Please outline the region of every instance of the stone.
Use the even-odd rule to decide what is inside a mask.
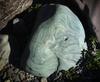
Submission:
[[[67,70],[72,67],[75,67],[76,65],[76,64],[82,55],[81,52],[83,49],[87,49],[87,46],[85,42],[84,43],[85,38],[85,34],[84,29],[80,21],[76,15],[66,6],[57,4],[58,5],[46,5],[41,8],[37,18],[36,26],[37,30],[33,35],[32,33],[32,37],[27,48],[26,48],[24,53],[28,53],[26,54],[24,54],[22,58],[22,62],[25,57],[25,55],[30,55],[26,58],[26,62],[23,63],[26,65],[22,65],[26,67],[24,69],[28,71],[30,73],[36,76],[45,77],[45,78],[50,76],[53,73],[58,70],[59,71],[63,70]],[[49,9],[48,14],[50,17],[48,15],[46,20],[46,14],[48,9]],[[50,14],[53,9],[54,11],[52,15],[50,15]],[[44,19],[42,18],[45,17]],[[40,21],[40,25],[39,23]]]
[[[21,78],[20,80],[19,75],[16,75],[15,82],[21,82]]]
[[[10,80],[6,80],[3,82],[12,82]]]
[[[45,78],[41,78],[41,82],[47,82],[47,79]]]
[[[27,9],[30,5],[31,7],[31,5],[33,1],[34,0],[15,0],[17,1],[13,0],[6,0],[8,1],[4,0],[0,0],[0,30],[4,28],[8,22],[9,21],[15,16],[20,13]]]
[[[10,47],[8,40],[8,35],[0,35],[0,70],[2,70],[5,65],[9,62],[9,61],[10,50],[11,52]]]
[[[21,80],[25,79],[25,75],[22,73],[20,73],[20,78]]]
[[[18,73],[19,71],[19,69],[17,67],[14,71],[14,73]]]
[[[21,21],[20,20],[19,18],[15,18],[13,21],[13,24],[15,24]]]
[[[32,82],[40,82],[38,81],[40,80],[36,79]]]
[[[4,74],[2,78],[5,79],[7,77],[7,73],[5,71]]]

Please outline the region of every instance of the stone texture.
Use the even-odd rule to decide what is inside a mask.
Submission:
[[[5,80],[5,82],[12,82],[9,80]]]
[[[89,9],[89,16],[92,22],[94,30],[97,36],[99,43],[100,41],[100,1],[98,0],[82,0],[82,3],[81,0],[76,0],[76,1],[81,9],[85,6],[83,5],[87,5],[87,6]],[[86,11],[85,13],[87,13]]]
[[[41,78],[41,82],[47,82],[47,79],[45,78]]]
[[[46,6],[46,5],[42,8],[41,8],[40,12],[39,12],[37,21],[38,25],[36,25],[37,29],[36,33],[32,35],[32,37],[28,47],[26,48],[25,52],[30,52],[26,55],[29,55],[29,57],[27,57],[25,69],[26,70],[30,73],[37,76],[46,77],[50,76],[51,74],[58,70],[58,71],[63,70],[67,70],[72,67],[75,67],[77,62],[80,58],[82,56],[81,53],[82,50],[87,48],[86,43],[84,43],[85,35],[83,27],[80,21],[76,15],[67,7],[62,5],[52,5]],[[54,10],[54,14],[52,16],[49,14],[51,16],[51,17],[46,20],[44,20],[43,19],[43,17],[46,17],[46,10],[51,8],[50,12],[51,11],[55,8],[51,7],[54,6],[57,8]],[[25,53],[24,55],[23,59],[25,57]],[[43,20],[44,21],[40,22],[41,20]],[[47,12],[49,13],[49,11]],[[40,23],[39,25],[39,21]]]
[[[0,0],[0,31],[4,26],[5,28],[5,26],[10,19],[11,19],[16,15],[20,13],[26,9],[31,5],[33,0]]]
[[[1,72],[0,70],[0,82],[4,82],[8,81],[15,82],[34,82],[34,79],[39,80],[36,78],[34,78],[34,76],[26,72],[21,70],[18,68],[17,68],[10,64],[7,64],[2,70]],[[15,72],[15,70],[16,70],[16,71]]]
[[[8,35],[0,35],[0,70],[2,70],[5,65],[9,62],[10,48],[10,46],[8,40]]]

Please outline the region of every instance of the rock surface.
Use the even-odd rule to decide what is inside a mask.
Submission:
[[[34,78],[35,80],[34,76],[21,70],[18,68],[17,68],[10,64],[5,65],[4,67],[0,72],[0,82],[34,82]],[[36,79],[38,80],[37,77]]]
[[[0,35],[0,70],[4,68],[3,67],[7,64],[9,60],[10,50],[10,46],[8,40],[8,35]]]
[[[36,27],[38,28],[35,34],[32,35],[32,38],[30,42],[28,47],[26,48],[25,52],[29,52],[28,54],[29,56],[27,60],[26,61],[25,70],[26,70],[30,73],[37,76],[46,77],[50,76],[53,73],[58,70],[58,71],[63,70],[67,70],[72,67],[75,67],[77,63],[81,56],[81,52],[82,50],[87,48],[86,43],[84,43],[85,35],[83,27],[77,16],[67,7],[62,5],[57,4],[59,5],[56,5],[56,9],[54,15],[50,18],[47,20],[41,23]],[[43,9],[42,7],[38,16],[40,17],[37,20],[38,23],[41,20],[43,20],[43,15],[46,16],[45,13],[45,8],[46,10],[48,6],[44,6]],[[52,4],[51,7],[53,6]]]
[[[26,9],[31,5],[33,0],[0,0],[0,31],[4,26],[5,28],[5,26],[8,22],[10,20],[16,15],[20,13]]]

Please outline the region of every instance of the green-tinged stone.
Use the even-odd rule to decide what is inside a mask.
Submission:
[[[32,74],[37,75],[35,76],[47,77],[49,76],[56,71],[57,71],[58,68],[59,72],[61,70],[67,70],[72,67],[74,67],[76,66],[76,62],[80,59],[81,55],[82,57],[81,52],[82,50],[87,48],[87,46],[85,42],[84,44],[85,35],[83,27],[80,21],[76,15],[67,7],[62,5],[57,4],[56,6],[56,10],[54,15],[47,20],[41,23],[37,28],[38,28],[35,34],[31,36],[33,37],[32,38],[28,46],[29,48],[29,56],[27,60],[26,67],[25,69]],[[39,15],[40,17],[44,12],[44,11],[40,10]],[[49,13],[47,12],[45,10],[45,13]],[[45,6],[42,9],[47,7]],[[39,18],[37,21],[38,22]],[[27,51],[26,49],[25,52]]]
[[[9,80],[5,80],[7,81],[3,81],[6,82],[12,82]]]
[[[9,59],[10,51],[10,46],[8,40],[8,35],[0,35],[0,70],[2,70],[4,66],[8,63]]]

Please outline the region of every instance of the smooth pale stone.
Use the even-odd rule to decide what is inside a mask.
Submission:
[[[4,66],[8,63],[10,53],[11,49],[10,51],[10,46],[8,40],[8,35],[0,35],[0,70],[2,70]]]
[[[80,21],[76,15],[67,7],[62,5],[57,4],[56,6],[56,10],[54,15],[47,20],[40,24],[36,33],[33,35],[28,47],[29,47],[29,52],[30,50],[29,56],[27,60],[26,66],[26,70],[31,73],[37,76],[47,77],[49,76],[56,71],[57,71],[58,68],[59,72],[61,70],[67,70],[72,67],[74,66],[75,67],[77,62],[80,58],[82,56],[81,53],[82,50],[87,48],[87,46],[85,42],[84,44],[85,35],[83,27]],[[45,5],[44,8],[46,7]]]
[[[19,18],[15,18],[13,21],[13,24],[15,24],[19,22],[20,22]]]

